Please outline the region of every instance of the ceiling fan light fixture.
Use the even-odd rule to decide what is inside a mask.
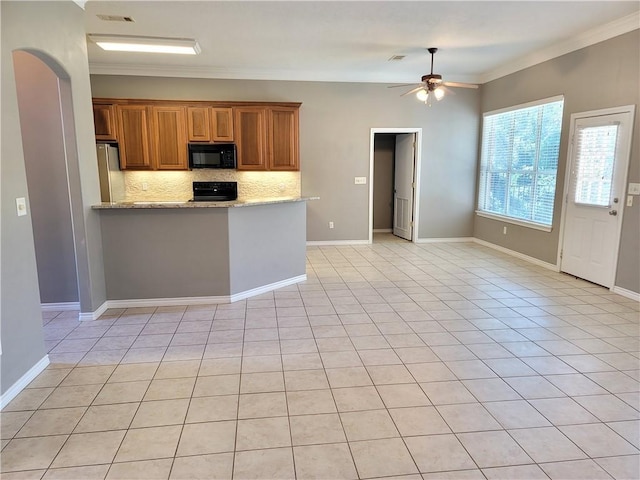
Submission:
[[[133,36],[89,34],[89,39],[104,50],[111,51],[154,53],[186,54],[191,55],[199,54],[201,50],[197,41],[193,39]]]
[[[463,88],[472,88],[477,89],[479,85],[459,82],[445,82],[440,74],[433,73],[434,54],[439,50],[434,47],[427,49],[431,56],[431,69],[429,74],[426,74],[421,77],[421,82],[416,85],[411,85],[413,88],[401,95],[404,96],[415,93],[418,100],[431,107],[434,98],[438,101],[442,100],[445,96],[455,93],[446,87]],[[387,88],[404,87],[411,86],[408,84],[394,85]]]
[[[420,89],[416,94],[417,99],[422,102],[426,102],[429,96],[429,91],[428,93],[426,89]]]

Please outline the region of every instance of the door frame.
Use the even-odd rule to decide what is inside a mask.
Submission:
[[[414,152],[414,175],[415,181],[414,198],[412,210],[412,215],[414,224],[412,230],[412,236],[411,241],[415,243],[418,239],[419,223],[419,208],[422,153],[422,128],[412,127],[403,128],[401,127],[390,128],[371,128],[370,133],[370,160],[369,183],[369,229],[368,244],[373,244],[373,207],[374,185],[374,149],[375,135],[381,133],[406,134],[415,134],[415,140],[416,144]]]
[[[615,114],[630,114],[630,129],[627,141],[629,143],[625,147],[629,153],[626,168],[623,173],[623,192],[618,211],[619,220],[616,235],[616,239],[614,250],[614,263],[608,287],[611,291],[615,286],[615,281],[617,273],[621,235],[624,213],[626,206],[627,187],[629,166],[633,136],[633,129],[635,113],[635,105],[621,106],[575,113],[571,114],[570,121],[570,132],[566,160],[565,174],[562,198],[562,202],[559,237],[559,241],[557,251],[557,259],[558,271],[562,272],[562,257],[566,224],[567,218],[566,212],[571,179],[571,168],[573,160],[574,147],[573,142],[576,120],[584,118],[598,117]]]

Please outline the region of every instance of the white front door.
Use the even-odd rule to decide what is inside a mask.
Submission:
[[[393,234],[400,237],[412,241],[414,185],[415,139],[415,134],[398,134],[396,138],[395,161],[394,194],[394,209]]]
[[[633,110],[627,107],[626,111],[600,115],[596,112],[572,115],[571,126],[571,140],[565,201],[564,235],[561,251],[561,271],[571,274],[609,288],[613,287],[619,241],[627,170],[630,151]]]

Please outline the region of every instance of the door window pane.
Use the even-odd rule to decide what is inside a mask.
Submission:
[[[603,126],[580,128],[577,132],[577,147],[574,202],[578,204],[606,207],[610,206],[611,191],[618,132],[618,125],[607,125]]]

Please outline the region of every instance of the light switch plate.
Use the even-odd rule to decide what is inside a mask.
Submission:
[[[640,183],[629,183],[628,190],[628,194],[631,195],[640,195]]]
[[[18,216],[23,216],[27,215],[27,211],[26,200],[24,197],[16,198],[17,217]]]
[[[354,180],[354,184],[359,185],[368,183],[367,182],[367,178],[365,177],[355,177]]]

